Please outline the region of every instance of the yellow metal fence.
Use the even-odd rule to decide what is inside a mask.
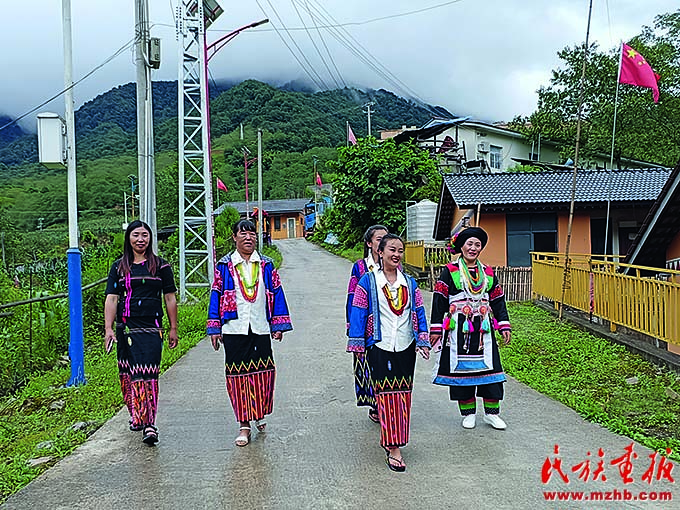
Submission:
[[[590,255],[570,254],[569,272],[564,294],[564,304],[609,321],[613,329],[618,325],[676,345],[680,345],[680,271],[623,264],[612,259]],[[564,254],[548,253],[532,253],[533,291],[535,296],[550,299],[557,303],[561,300],[565,261]]]
[[[422,241],[406,242],[404,263],[409,266],[421,272],[429,272],[431,286],[438,275],[440,267],[450,262],[452,256],[442,243],[438,244],[426,244]],[[525,301],[532,299],[532,267],[493,267],[494,271],[499,280],[508,301]]]

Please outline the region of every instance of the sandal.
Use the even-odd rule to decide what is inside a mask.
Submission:
[[[265,418],[263,418],[263,419],[255,421],[256,427],[259,432],[264,432],[267,424]]]
[[[375,423],[379,424],[380,422],[378,411],[375,409],[371,408],[370,410],[369,408],[368,415],[369,419]]]
[[[129,430],[135,432],[143,430],[144,426],[141,424],[134,424],[132,420],[130,420],[129,423]]]
[[[158,431],[156,427],[152,425],[148,425],[144,427],[144,435],[142,441],[146,444],[150,446],[155,445],[158,441]]]
[[[239,434],[234,441],[235,446],[244,447],[248,445],[250,441],[251,431],[251,426],[241,426],[238,431],[247,431],[246,435]]]
[[[396,472],[403,472],[406,470],[406,466],[403,460],[403,458],[399,459],[390,455],[391,454],[387,453],[385,461],[389,469]],[[394,461],[399,464],[394,464],[389,461]]]

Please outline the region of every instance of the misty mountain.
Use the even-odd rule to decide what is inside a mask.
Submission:
[[[422,106],[384,90],[360,90],[348,88],[310,93],[304,83],[290,82],[278,88],[251,79],[237,84],[230,82],[211,82],[211,135],[215,137],[231,132],[242,124],[279,134],[286,139],[282,149],[293,151],[303,151],[316,146],[334,147],[345,143],[347,121],[358,138],[367,134],[367,103],[371,103],[372,134],[376,135],[378,130],[423,124],[433,116],[453,116],[441,107]],[[78,159],[94,159],[136,152],[136,83],[129,83],[114,88],[83,104],[75,114]],[[152,86],[154,113],[155,145],[158,151],[177,149],[177,85],[175,81],[156,81]],[[19,126],[13,125],[0,132],[0,163],[12,167],[37,161],[36,135],[24,133]],[[5,124],[0,116],[0,126]]]

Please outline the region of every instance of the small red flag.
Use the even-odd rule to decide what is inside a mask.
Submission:
[[[626,44],[622,44],[621,70],[618,82],[652,89],[654,102],[657,103],[659,99],[659,94],[658,83],[659,75],[655,73],[649,64],[641,54]]]
[[[350,144],[355,145],[357,144],[357,140],[348,122],[347,124],[347,135],[348,143],[352,143]]]
[[[217,188],[226,192],[228,192],[228,188],[227,187],[218,177],[217,180]]]
[[[322,186],[322,181],[318,172],[316,172],[316,182],[317,186]]]

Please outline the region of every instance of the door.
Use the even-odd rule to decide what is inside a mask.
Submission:
[[[296,236],[296,223],[295,218],[287,218],[288,232],[288,238],[295,238]]]

